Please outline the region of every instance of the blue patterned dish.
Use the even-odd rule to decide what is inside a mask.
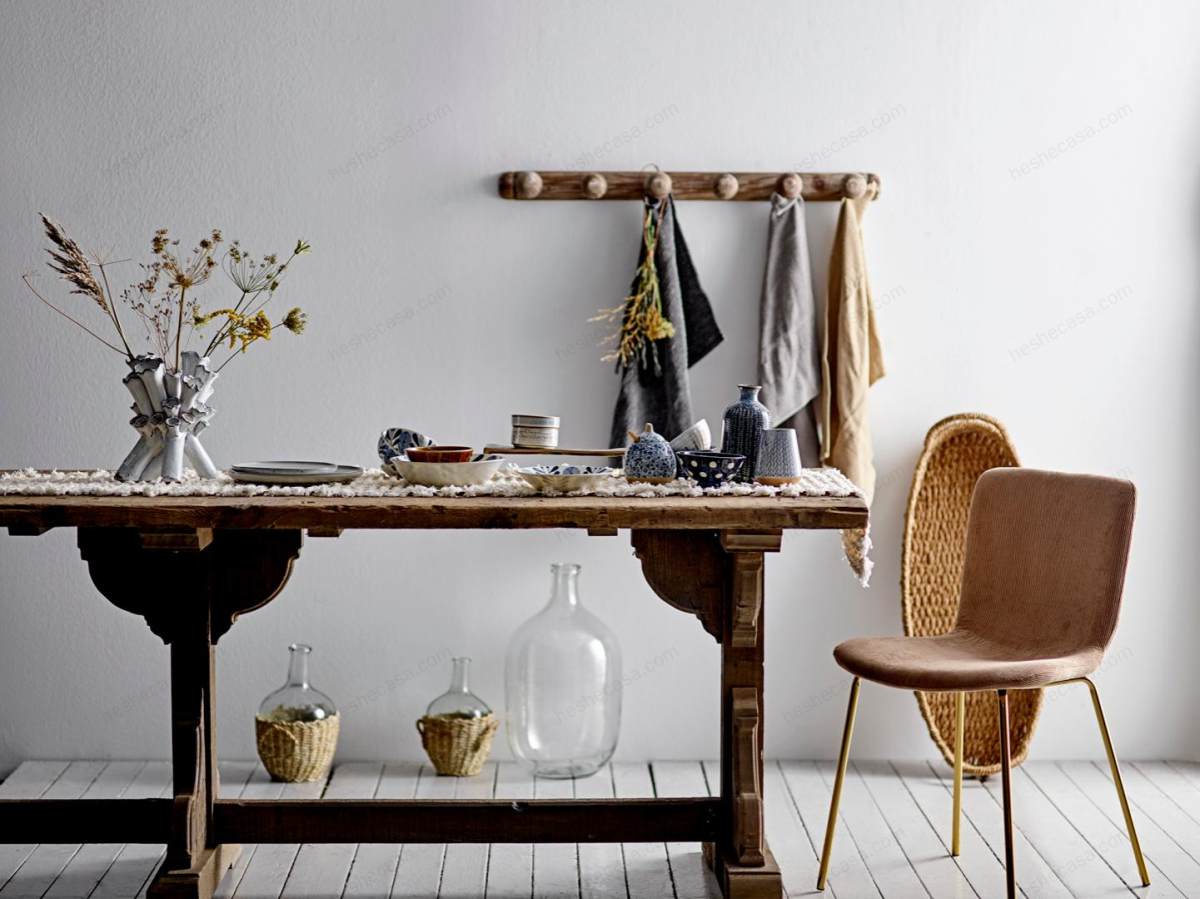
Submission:
[[[717,487],[734,480],[746,461],[745,455],[696,450],[678,452],[680,476],[695,481],[700,487]]]
[[[425,435],[410,429],[400,428],[390,428],[382,433],[377,444],[377,451],[381,460],[385,465],[392,457],[405,455],[406,451],[413,446],[429,446],[434,443],[433,439]]]
[[[613,468],[597,466],[580,466],[565,464],[558,465],[542,465],[523,468],[517,470],[522,478],[537,490],[564,493],[596,489],[612,479],[616,472]]]

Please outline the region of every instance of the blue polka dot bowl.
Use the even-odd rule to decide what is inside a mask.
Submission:
[[[679,476],[695,481],[701,487],[719,487],[733,480],[744,464],[746,459],[745,455],[703,450],[691,450],[678,452]]]

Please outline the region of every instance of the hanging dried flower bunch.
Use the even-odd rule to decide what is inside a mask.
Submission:
[[[604,339],[614,344],[616,348],[602,357],[602,361],[615,363],[618,370],[628,367],[635,362],[644,368],[651,363],[656,374],[662,374],[656,341],[673,337],[676,329],[663,314],[661,289],[655,262],[655,256],[664,205],[647,203],[644,210],[643,227],[644,254],[637,270],[634,293],[626,298],[622,305],[609,309],[603,309],[589,321],[620,322],[620,329]]]
[[[292,260],[311,251],[310,245],[300,239],[283,264],[274,253],[255,261],[234,240],[218,261],[218,251],[224,239],[219,229],[200,240],[188,256],[180,256],[178,240],[172,240],[167,229],[156,230],[151,241],[152,260],[142,266],[143,279],[123,290],[117,303],[109,286],[108,269],[116,263],[88,255],[55,223],[43,214],[42,223],[51,245],[49,267],[71,286],[71,292],[89,298],[111,322],[121,346],[117,346],[45,298],[34,285],[32,275],[26,274],[22,279],[39,300],[109,348],[125,356],[131,365],[137,357],[120,318],[121,307],[142,323],[149,350],[165,361],[168,371],[180,371],[182,353],[187,350],[194,330],[218,319],[223,320],[200,355],[207,358],[224,345],[231,352],[214,370],[219,370],[257,341],[269,339],[274,328],[281,327],[297,335],[303,331],[307,315],[297,307],[273,324],[264,308],[278,288],[282,277]],[[207,281],[220,266],[241,294],[232,306],[204,313],[195,297],[195,290]]]

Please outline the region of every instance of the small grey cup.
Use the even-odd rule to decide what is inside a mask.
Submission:
[[[762,431],[758,457],[754,471],[754,479],[760,483],[776,486],[798,482],[802,471],[802,465],[796,432],[791,428],[767,428]]]

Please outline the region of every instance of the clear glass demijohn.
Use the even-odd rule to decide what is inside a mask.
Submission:
[[[451,685],[448,691],[435,698],[428,706],[426,712],[427,716],[445,716],[463,718],[480,718],[491,714],[491,709],[484,701],[471,692],[469,685],[469,668],[471,659],[467,657],[456,657],[451,660],[453,665]]]
[[[312,686],[309,681],[308,668],[312,647],[304,644],[291,644],[289,648],[290,656],[287,680],[284,686],[268,695],[261,703],[258,712],[258,718],[274,721],[316,721],[337,716],[337,710],[332,700],[326,695]]]
[[[614,633],[603,622],[580,604],[578,589],[580,566],[572,564],[552,565],[553,589],[549,603],[514,633],[506,658],[507,735],[513,755],[535,774],[547,777],[578,777],[593,774],[613,756],[618,740],[621,714],[622,688],[620,649]]]

